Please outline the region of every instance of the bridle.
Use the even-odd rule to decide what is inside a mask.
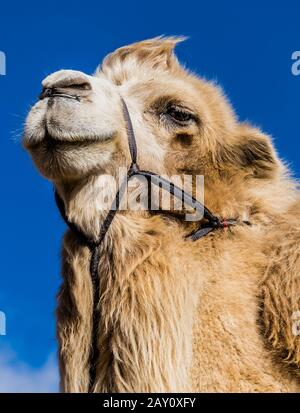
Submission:
[[[132,177],[142,176],[158,187],[167,191],[173,196],[181,200],[183,205],[187,205],[202,213],[205,223],[200,224],[200,227],[185,238],[188,240],[195,241],[218,229],[222,229],[239,224],[251,225],[249,221],[239,221],[235,219],[222,220],[213,214],[207,207],[185,191],[156,173],[140,169],[137,163],[137,146],[133,126],[127,106],[123,98],[121,97],[122,110],[126,125],[129,150],[131,158],[131,163],[127,173],[126,184]],[[89,392],[93,392],[93,387],[95,383],[97,362],[99,358],[98,339],[98,334],[97,327],[100,316],[99,310],[100,286],[100,279],[98,273],[100,257],[100,247],[120,206],[120,202],[122,198],[123,192],[120,188],[116,194],[111,208],[107,214],[100,228],[99,236],[97,241],[90,238],[74,223],[68,220],[64,203],[57,191],[55,189],[55,200],[62,217],[70,229],[78,238],[82,243],[88,246],[91,252],[90,268],[90,272],[93,289],[93,309],[92,332],[92,342],[90,356],[90,368],[89,372],[90,378]],[[60,93],[54,88],[46,88],[40,96],[40,99],[56,97],[66,98],[80,101],[80,96]]]

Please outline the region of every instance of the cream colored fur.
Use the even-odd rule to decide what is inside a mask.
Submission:
[[[57,98],[50,103],[46,98],[36,104],[29,115],[26,125],[24,143],[41,173],[53,182],[64,200],[69,218],[96,240],[105,212],[101,211],[99,193],[108,187],[111,197],[115,193],[107,180],[107,174],[117,176],[118,166],[128,167],[130,160],[127,145],[126,126],[121,111],[120,94],[127,101],[136,134],[140,167],[159,173],[205,175],[205,203],[217,216],[251,221],[252,225],[217,231],[193,243],[184,238],[197,225],[185,221],[179,213],[153,215],[146,211],[122,211],[118,213],[101,248],[99,271],[101,296],[98,304],[101,312],[98,329],[99,356],[95,392],[280,392],[299,391],[300,337],[292,333],[293,313],[300,310],[300,212],[299,193],[286,168],[278,158],[269,137],[251,126],[238,121],[219,87],[195,76],[181,67],[172,51],[178,39],[157,38],[119,49],[107,57],[93,77],[74,71],[59,71],[44,80],[44,87],[56,87],[70,93],[75,90],[82,98],[80,102]],[[58,296],[57,325],[62,390],[66,392],[87,392],[91,338],[92,288],[89,271],[90,251],[69,231],[65,236],[63,247],[63,282]],[[166,116],[163,108],[171,101],[193,112],[197,120],[184,125],[172,123]]]

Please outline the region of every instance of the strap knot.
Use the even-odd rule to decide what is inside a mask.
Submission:
[[[130,166],[127,174],[128,178],[129,178],[135,175],[139,172],[139,168],[137,164],[138,163],[132,162]]]

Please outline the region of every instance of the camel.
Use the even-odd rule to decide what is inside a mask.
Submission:
[[[220,86],[191,73],[180,64],[174,52],[175,45],[183,39],[172,37],[159,37],[120,48],[107,56],[92,76],[73,70],[61,70],[48,76],[42,83],[44,91],[53,90],[57,93],[47,97],[47,92],[32,108],[26,120],[23,144],[40,173],[53,183],[64,204],[67,218],[90,238],[96,240],[108,209],[101,195],[104,190],[113,197],[116,190],[109,177],[117,177],[119,168],[128,168],[131,161],[128,146],[128,132],[122,111],[120,96],[126,101],[136,136],[139,166],[162,175],[204,177],[204,204],[220,218],[249,221],[251,225],[239,225],[214,231],[193,242],[186,236],[205,223],[186,220],[184,212],[141,210],[124,209],[117,212],[111,225],[98,249],[100,260],[97,270],[99,281],[99,316],[96,327],[98,356],[95,366],[95,380],[91,387],[89,374],[93,316],[93,288],[89,271],[91,251],[71,229],[64,236],[62,252],[62,285],[58,294],[57,329],[61,390],[67,392],[298,392],[300,388],[300,337],[295,328],[295,319],[300,309],[300,205],[297,184],[284,163],[279,158],[270,137],[248,123],[240,122]],[[133,183],[128,192],[132,197],[136,188]]]

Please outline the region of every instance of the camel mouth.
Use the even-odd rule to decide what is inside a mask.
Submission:
[[[23,144],[25,148],[31,151],[37,150],[42,148],[49,152],[59,150],[63,150],[66,148],[80,148],[90,146],[94,144],[99,144],[104,143],[113,139],[115,134],[111,134],[106,136],[97,137],[99,136],[76,136],[67,139],[55,136],[49,132],[48,128],[46,126],[45,131],[43,138],[38,141],[39,142],[26,139],[26,135]]]

